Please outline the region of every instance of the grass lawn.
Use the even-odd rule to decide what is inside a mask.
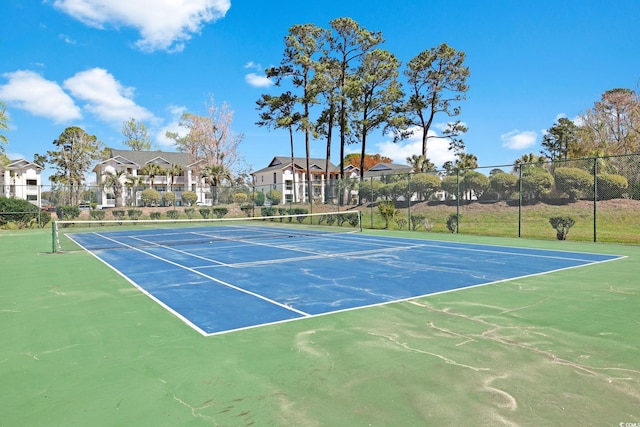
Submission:
[[[505,237],[522,237],[540,239],[556,239],[556,233],[549,223],[549,218],[553,216],[570,216],[576,220],[576,224],[571,228],[568,236],[569,240],[594,242],[594,218],[596,218],[596,241],[601,242],[640,243],[640,201],[617,199],[598,202],[595,210],[592,202],[582,201],[560,205],[552,205],[541,203],[521,207],[509,205],[505,202],[491,203],[473,202],[459,206],[460,219],[458,232],[465,234]],[[432,231],[442,233],[448,232],[446,225],[448,216],[458,212],[456,205],[440,203],[420,203],[408,208],[399,209],[399,217],[407,219],[409,215],[424,214],[434,226]],[[370,228],[385,228],[385,223],[375,207],[362,208],[364,226]],[[392,221],[389,229],[398,229],[397,225]]]
[[[391,304],[204,338],[131,285],[128,281],[84,251],[51,255],[50,230],[0,231],[0,332],[1,426],[177,426],[295,426],[524,425],[616,425],[640,422],[640,250],[638,246],[498,238],[404,231],[367,231],[375,234],[592,252],[625,255],[624,259]]]

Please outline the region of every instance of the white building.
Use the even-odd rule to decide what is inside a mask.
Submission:
[[[0,194],[6,197],[12,197],[27,200],[37,206],[41,207],[41,173],[43,168],[35,163],[22,159],[12,161],[6,166],[0,165]]]
[[[99,204],[106,207],[141,206],[141,194],[143,190],[151,187],[161,193],[166,192],[174,192],[176,203],[180,203],[182,192],[187,191],[193,191],[198,196],[198,203],[211,205],[211,189],[198,177],[198,171],[206,163],[202,160],[193,162],[188,154],[172,152],[119,150],[111,149],[109,158],[97,164],[93,170],[96,174],[96,182],[100,185],[104,185],[107,174],[119,173],[119,178],[121,185],[122,202],[121,206],[116,206],[116,195],[113,187],[103,187]],[[156,164],[159,168],[154,176],[145,173],[149,164]],[[176,165],[179,173],[173,175],[169,172]]]
[[[292,157],[280,156],[275,156],[267,167],[251,173],[256,191],[260,191],[266,194],[271,190],[279,190],[282,194],[281,203],[309,202],[308,187],[306,179],[306,157],[294,157],[292,162]],[[321,158],[309,158],[310,164],[311,190],[314,203],[325,203],[337,197],[337,185],[341,170],[332,163],[328,163],[329,181],[326,180],[326,160]],[[348,164],[345,168],[345,175],[349,178],[358,178],[358,169]]]

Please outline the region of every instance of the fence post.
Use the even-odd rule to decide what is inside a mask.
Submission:
[[[370,204],[370,228],[372,229],[374,228],[373,223],[373,212],[374,214],[373,207],[374,203],[373,198],[373,176],[370,177],[370,182],[371,198],[372,200]]]
[[[597,169],[598,158],[594,157],[593,161],[594,161],[593,169],[594,173],[594,186],[593,191],[594,195],[593,202],[593,241],[596,242],[597,240],[597,196],[598,192],[597,183],[597,179],[598,167]]]
[[[459,228],[460,218],[459,214],[460,208],[460,169],[457,169],[456,172],[456,234],[460,233],[459,232]]]
[[[407,186],[407,190],[406,194],[408,195],[408,217],[407,219],[408,231],[411,230],[411,201],[412,197],[411,188],[411,176],[410,172],[407,176],[407,181],[408,179]]]
[[[518,169],[519,171],[519,188],[518,192],[519,196],[518,199],[518,236],[520,239],[521,235],[522,211],[522,170],[523,166],[522,163]]]

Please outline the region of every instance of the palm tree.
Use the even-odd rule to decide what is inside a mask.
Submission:
[[[115,207],[123,207],[123,186],[122,177],[127,177],[126,171],[121,170],[119,171],[113,171],[115,172],[108,171],[104,176],[104,184],[105,188],[109,188],[113,191],[115,199]]]
[[[406,158],[407,163],[412,166],[413,172],[419,173],[424,172],[431,172],[436,171],[436,165],[419,153],[419,155],[414,154],[411,156]]]
[[[154,180],[157,175],[161,175],[163,172],[165,170],[156,163],[147,163],[141,170],[142,174],[147,176],[149,180],[149,187],[152,188]]]
[[[177,164],[172,164],[169,168],[165,169],[166,173],[167,173],[168,181],[170,185],[170,187],[167,191],[172,191],[174,184],[174,182],[175,178],[183,174],[184,170],[184,166]]]
[[[127,178],[124,184],[127,189],[129,189],[128,206],[136,206],[136,193],[138,188],[144,186],[144,178],[141,176],[127,175]]]
[[[515,160],[513,170],[516,174],[519,170],[521,165],[527,165],[527,164],[539,167],[542,167],[547,160],[546,156],[542,155],[537,155],[533,153],[523,155],[519,158]]]
[[[218,188],[224,180],[231,180],[231,173],[223,166],[225,165],[210,165],[203,167],[200,173],[200,178],[203,180],[204,184],[208,184],[213,188],[211,188],[213,199],[213,204],[219,204],[219,197]]]

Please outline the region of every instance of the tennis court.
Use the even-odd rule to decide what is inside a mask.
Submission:
[[[103,225],[69,227],[60,233],[61,253],[51,254],[52,230],[0,231],[0,392],[2,425],[58,426],[79,425],[300,426],[483,425],[624,425],[640,422],[640,269],[640,246],[499,238],[403,231],[369,231],[339,235],[304,232],[303,236],[274,238],[207,236],[161,236],[151,227],[123,224],[120,228]],[[266,319],[250,291],[306,313],[284,319]],[[189,304],[201,311],[212,307],[237,320],[255,314],[248,326],[206,316],[189,320]],[[187,296],[187,276],[201,282],[202,296]],[[377,288],[376,276],[385,278],[385,285],[401,278],[403,294],[393,286]],[[98,257],[105,255],[123,264],[112,267]],[[65,236],[69,235],[91,248],[89,253]],[[305,302],[325,297],[322,308]],[[217,289],[215,304],[202,301]],[[261,225],[277,228],[287,224],[267,223]],[[362,292],[367,281],[374,291]],[[131,283],[153,288],[142,291]]]
[[[179,228],[144,228],[121,231],[97,231],[69,234],[69,238],[104,262],[149,296],[203,335],[210,335],[400,301],[554,271],[616,260],[619,256],[470,244],[437,242],[413,239],[371,236],[358,233],[328,233],[324,230],[265,225],[253,220],[254,224],[236,224]]]

